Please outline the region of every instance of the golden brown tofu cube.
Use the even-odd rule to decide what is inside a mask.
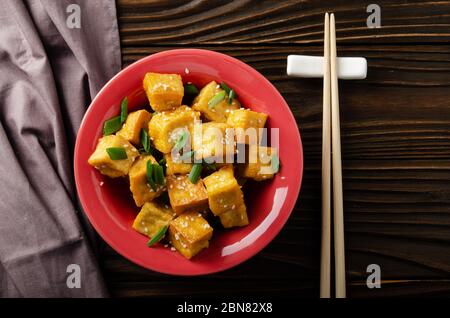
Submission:
[[[161,111],[170,110],[181,106],[182,99],[184,94],[184,89],[181,76],[177,74],[165,74],[153,73],[149,72],[144,76],[143,86],[149,100],[151,108],[155,111]]]
[[[235,177],[234,178],[233,168],[229,166],[226,166],[204,178],[204,184],[205,184],[208,196],[209,206],[214,215],[220,215],[234,209],[244,204],[244,200],[242,191]]]
[[[126,140],[123,137],[114,135],[108,135],[99,139],[97,146],[94,152],[88,160],[89,164],[99,170],[103,174],[112,178],[121,177],[127,175],[135,159],[139,154],[137,150]],[[124,148],[127,155],[127,159],[117,160],[112,160],[106,150],[108,148]]]
[[[171,221],[169,229],[169,239],[172,245],[186,258],[190,259],[203,249],[208,247],[210,238],[212,237],[213,229],[203,217],[198,213],[188,212]]]
[[[197,124],[194,125],[192,146],[195,153],[195,158],[199,160],[203,159],[207,159],[211,162],[223,163],[228,162],[233,162],[235,150],[235,143],[233,129],[228,127],[228,125],[224,123],[208,122],[209,123]]]
[[[187,175],[180,176],[167,176],[167,186],[170,203],[175,213],[179,215],[185,212],[200,212],[206,210],[208,207],[208,196],[202,180],[200,179],[194,184],[189,180]]]
[[[148,124],[151,118],[151,114],[145,110],[139,110],[130,113],[122,127],[116,134],[122,137],[132,143],[132,144],[137,145],[140,143],[140,133],[143,128],[148,129]]]
[[[142,207],[139,213],[135,219],[132,226],[136,231],[151,238],[157,234],[164,226],[169,226],[170,222],[173,218],[173,212],[169,206],[166,206],[152,202],[146,202]]]
[[[244,226],[249,224],[248,218],[245,205],[240,205],[240,206],[219,215],[219,217],[224,228],[229,228],[237,226]]]
[[[153,116],[149,123],[149,133],[154,145],[156,149],[163,153],[170,153],[173,147],[179,138],[183,133],[188,133],[191,137],[194,121],[199,120],[199,113],[186,106],[182,106],[173,111],[160,112],[153,115]],[[190,141],[192,138],[189,138]]]
[[[146,202],[152,201],[152,200],[161,195],[164,190],[164,186],[157,185],[157,189],[155,192],[147,182],[147,162],[150,161],[154,164],[157,163],[153,156],[149,155],[141,155],[132,166],[129,172],[129,178],[130,188],[135,202],[138,207],[142,206]]]
[[[183,174],[187,174],[191,171],[193,164],[189,162],[194,160],[192,158],[185,160],[186,161],[181,160],[179,155],[173,159],[171,154],[169,153],[170,154],[165,154],[164,157],[166,161],[166,174],[168,175]]]
[[[276,172],[272,164],[273,157],[278,155],[277,149],[272,147],[267,147],[254,145],[250,145],[248,149],[248,156],[247,163],[243,165],[238,169],[239,173],[242,177],[249,178],[259,181],[267,180],[272,178]]]
[[[228,103],[228,95],[220,102],[216,105],[214,107],[210,108],[208,104],[211,99],[217,94],[224,91],[214,80],[204,87],[201,90],[198,96],[194,99],[192,107],[194,109],[201,112],[207,119],[212,121],[225,123],[227,121],[227,117],[230,111],[235,110],[240,108],[240,104],[237,99],[233,99],[231,104]]]
[[[266,114],[252,111],[248,109],[240,109],[230,112],[230,113],[227,119],[227,124],[231,127],[235,128],[236,141],[239,143],[252,144],[260,144],[261,132],[261,128],[264,128],[268,115]]]

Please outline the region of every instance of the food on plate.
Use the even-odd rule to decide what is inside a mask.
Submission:
[[[187,212],[177,217],[177,218],[170,222],[169,231],[169,242],[184,256],[189,259],[193,257],[203,249],[209,247],[209,241],[212,237],[213,229],[200,213],[192,212]]]
[[[143,86],[148,98],[151,108],[155,111],[161,111],[170,110],[181,106],[181,102],[184,94],[183,82],[181,76],[177,74],[165,74],[153,73],[149,72],[144,76]]]
[[[236,98],[236,93],[224,84],[222,86],[213,81],[202,88],[200,92],[194,100],[192,107],[195,110],[201,112],[204,117],[208,120],[216,122],[221,122],[225,123],[230,112],[240,108],[240,104]]]
[[[242,177],[252,179],[256,181],[261,181],[265,180],[270,179],[278,172],[279,168],[279,161],[277,152],[277,148],[254,145],[250,145],[248,149],[248,157],[247,162],[239,167],[238,171]]]
[[[130,111],[128,107],[128,98],[124,98],[120,106],[120,114],[106,121],[103,127],[103,134],[89,159],[88,163],[104,175],[113,178],[123,177],[128,183],[135,204],[140,210],[132,225],[133,229],[149,238],[147,246],[164,245],[178,251],[183,256],[190,259],[209,246],[214,231],[246,226],[250,221],[245,202],[245,191],[243,187],[247,180],[262,181],[273,178],[280,168],[277,148],[261,144],[261,131],[265,126],[268,115],[243,108],[238,100],[237,92],[224,83],[210,82],[199,90],[192,82],[183,84],[182,77],[177,74],[162,74],[149,72],[143,78],[143,86],[149,101],[149,106]],[[244,162],[235,162],[239,158],[244,158]]]
[[[227,124],[231,127],[233,127],[236,135],[236,139],[238,143],[252,144],[259,143],[259,139],[261,136],[260,129],[264,128],[267,118],[267,114],[257,112],[246,109],[240,109],[230,112],[230,113],[227,119]],[[250,141],[251,136],[245,134],[248,128],[253,128],[255,133],[255,138],[254,142]]]
[[[176,142],[183,136],[187,139],[191,134],[195,120],[199,120],[200,114],[187,106],[182,106],[174,110],[159,112],[153,115],[149,123],[148,130],[149,134],[151,137],[154,145],[157,150],[163,153],[170,153]]]
[[[142,129],[147,129],[149,122],[151,118],[151,114],[146,110],[139,110],[129,114],[121,129],[116,134],[120,136],[127,140],[134,145],[138,145],[140,141],[140,134]]]
[[[88,163],[96,168],[103,174],[112,178],[122,177],[127,175],[134,161],[139,154],[135,147],[122,137],[117,135],[110,135],[100,138],[94,153],[89,157]]]

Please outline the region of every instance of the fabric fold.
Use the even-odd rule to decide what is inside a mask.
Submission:
[[[121,67],[120,43],[118,31],[115,2],[111,0],[92,1],[72,0],[68,1],[32,0],[25,1],[5,0],[0,3],[0,181],[2,185],[0,196],[0,297],[107,297],[107,291],[87,237],[92,235],[90,228],[79,209],[73,177],[73,151],[76,135],[86,108],[100,89]],[[66,8],[70,5],[77,5],[80,11],[80,28],[70,28],[66,21],[72,12]],[[67,267],[72,264],[79,266],[80,288],[69,286],[67,281],[71,273]]]

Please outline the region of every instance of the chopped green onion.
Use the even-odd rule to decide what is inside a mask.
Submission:
[[[159,197],[162,203],[166,205],[169,205],[170,203],[170,199],[168,195],[168,192],[166,191],[162,193],[160,197]]]
[[[228,95],[231,90],[231,88],[224,82],[223,81],[220,85],[223,90],[224,90]]]
[[[185,95],[196,95],[200,92],[194,84],[185,84],[184,87],[184,91]]]
[[[140,140],[143,147],[144,152],[151,154],[152,153],[151,149],[151,145],[149,136],[146,130],[145,129],[141,129],[140,136]]]
[[[114,133],[121,129],[122,125],[121,118],[121,116],[116,116],[104,122],[103,130],[103,134],[104,136],[113,134]]]
[[[167,159],[163,158],[157,163],[162,167],[163,171],[164,176],[166,173],[166,160]]]
[[[200,163],[195,163],[192,168],[189,174],[188,178],[191,182],[191,183],[195,184],[198,180],[200,176],[202,169],[202,164]]]
[[[127,97],[126,97],[122,100],[121,105],[120,121],[122,124],[126,121],[128,114],[128,101]]]
[[[163,167],[157,164],[153,164],[153,168],[154,178],[155,183],[159,185],[164,185],[165,181],[163,169]]]
[[[274,174],[278,172],[279,171],[280,163],[279,157],[275,154],[271,156],[271,167],[272,171]]]
[[[187,160],[187,159],[191,159],[194,156],[195,152],[194,150],[187,152],[182,155],[179,157],[179,161],[183,162]],[[190,163],[190,160],[189,161]]]
[[[183,131],[181,135],[179,137],[173,148],[173,152],[174,150],[177,154],[186,144],[188,139],[188,135],[187,131]]]
[[[165,226],[161,227],[155,235],[148,241],[147,246],[150,247],[161,240],[165,235],[166,231],[167,231],[168,227],[166,224]]]
[[[157,187],[155,182],[153,178],[153,165],[150,159],[149,161],[148,159],[147,164],[147,169],[146,171],[147,181],[150,186],[153,190],[153,191],[157,191]]]
[[[228,95],[228,104],[232,105],[230,104],[232,104],[232,100],[236,98],[237,95],[236,94],[234,90],[230,90],[229,94]]]
[[[209,100],[208,104],[208,108],[211,109],[215,107],[218,104],[224,100],[226,96],[226,92],[224,91],[222,91],[218,93],[213,97]]]
[[[109,156],[111,159],[112,160],[123,160],[128,158],[125,149],[122,147],[109,147],[111,148],[106,148],[106,151]]]
[[[210,171],[213,171],[217,170],[216,164],[215,162],[209,163],[205,162],[206,169]]]

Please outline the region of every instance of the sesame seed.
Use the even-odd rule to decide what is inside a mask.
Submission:
[[[172,247],[169,249],[172,251],[176,251],[176,248]]]
[[[100,186],[103,186],[104,184],[104,182],[102,180],[100,183]]]
[[[190,72],[188,68],[185,68],[185,73],[187,74],[191,73]]]

